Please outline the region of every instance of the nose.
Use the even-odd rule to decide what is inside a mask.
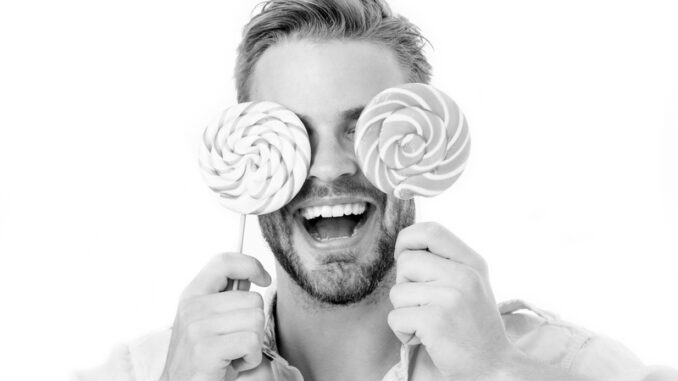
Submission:
[[[309,178],[313,178],[325,182],[331,182],[343,176],[350,176],[354,175],[358,172],[359,168],[357,164],[353,148],[353,141],[342,136],[337,136],[332,133],[316,133],[311,140],[312,155],[309,173]]]

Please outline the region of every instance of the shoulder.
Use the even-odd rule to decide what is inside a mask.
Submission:
[[[508,337],[519,349],[535,358],[547,363],[568,369],[572,368],[575,359],[579,353],[595,337],[592,332],[564,321],[551,312],[543,310],[521,300],[512,300],[498,304]]]
[[[593,332],[561,319],[556,315],[520,300],[512,300],[498,304],[508,338],[523,352],[538,360],[564,369],[571,373],[583,375],[596,380],[669,380],[660,375],[669,374],[675,375],[673,371],[645,366],[638,357],[622,344],[608,337]]]
[[[115,347],[106,361],[102,365],[92,369],[77,372],[72,376],[72,381],[134,381],[155,380],[159,379],[164,366],[171,335],[171,329],[166,329],[148,334],[127,344],[122,344]]]

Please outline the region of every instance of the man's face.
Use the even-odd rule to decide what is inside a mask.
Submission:
[[[254,101],[268,100],[284,105],[301,118],[309,134],[312,156],[308,178],[297,196],[279,211],[259,217],[262,232],[279,263],[296,283],[315,299],[332,304],[347,304],[356,302],[371,294],[394,266],[393,251],[397,232],[414,222],[414,204],[388,197],[370,184],[360,170],[353,151],[353,131],[361,110],[376,94],[385,89],[406,82],[406,74],[399,66],[392,51],[373,43],[352,41],[335,41],[315,42],[303,39],[294,39],[276,44],[264,52],[254,69],[250,98]]]

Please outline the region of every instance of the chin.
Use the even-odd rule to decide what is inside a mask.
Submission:
[[[277,212],[259,217],[262,232],[280,265],[297,285],[313,299],[320,303],[335,305],[349,305],[365,299],[381,285],[395,266],[393,254],[397,233],[403,228],[414,222],[414,203],[401,201],[387,202],[383,193],[381,198],[359,195],[348,197],[325,197],[289,205]]]
[[[360,229],[365,229],[346,239],[350,244],[343,246],[334,246],[336,242],[330,242],[331,248],[323,250],[313,243],[309,243],[309,239],[314,239],[299,229],[293,228],[293,260],[289,261],[289,256],[279,260],[287,272],[302,290],[318,302],[333,305],[349,305],[362,301],[378,289],[386,277],[395,267],[393,252],[396,237],[382,229],[378,212],[374,211],[366,216],[366,221]]]

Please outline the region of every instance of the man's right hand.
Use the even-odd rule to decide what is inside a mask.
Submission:
[[[239,372],[255,368],[262,362],[262,347],[264,335],[264,323],[263,298],[256,292],[235,290],[223,292],[227,287],[228,279],[237,279],[246,280],[263,287],[271,285],[271,278],[258,260],[250,256],[238,253],[225,253],[217,256],[199,273],[182,294],[173,326],[168,355],[161,380],[166,381],[184,381],[188,380],[213,381],[233,380]]]

